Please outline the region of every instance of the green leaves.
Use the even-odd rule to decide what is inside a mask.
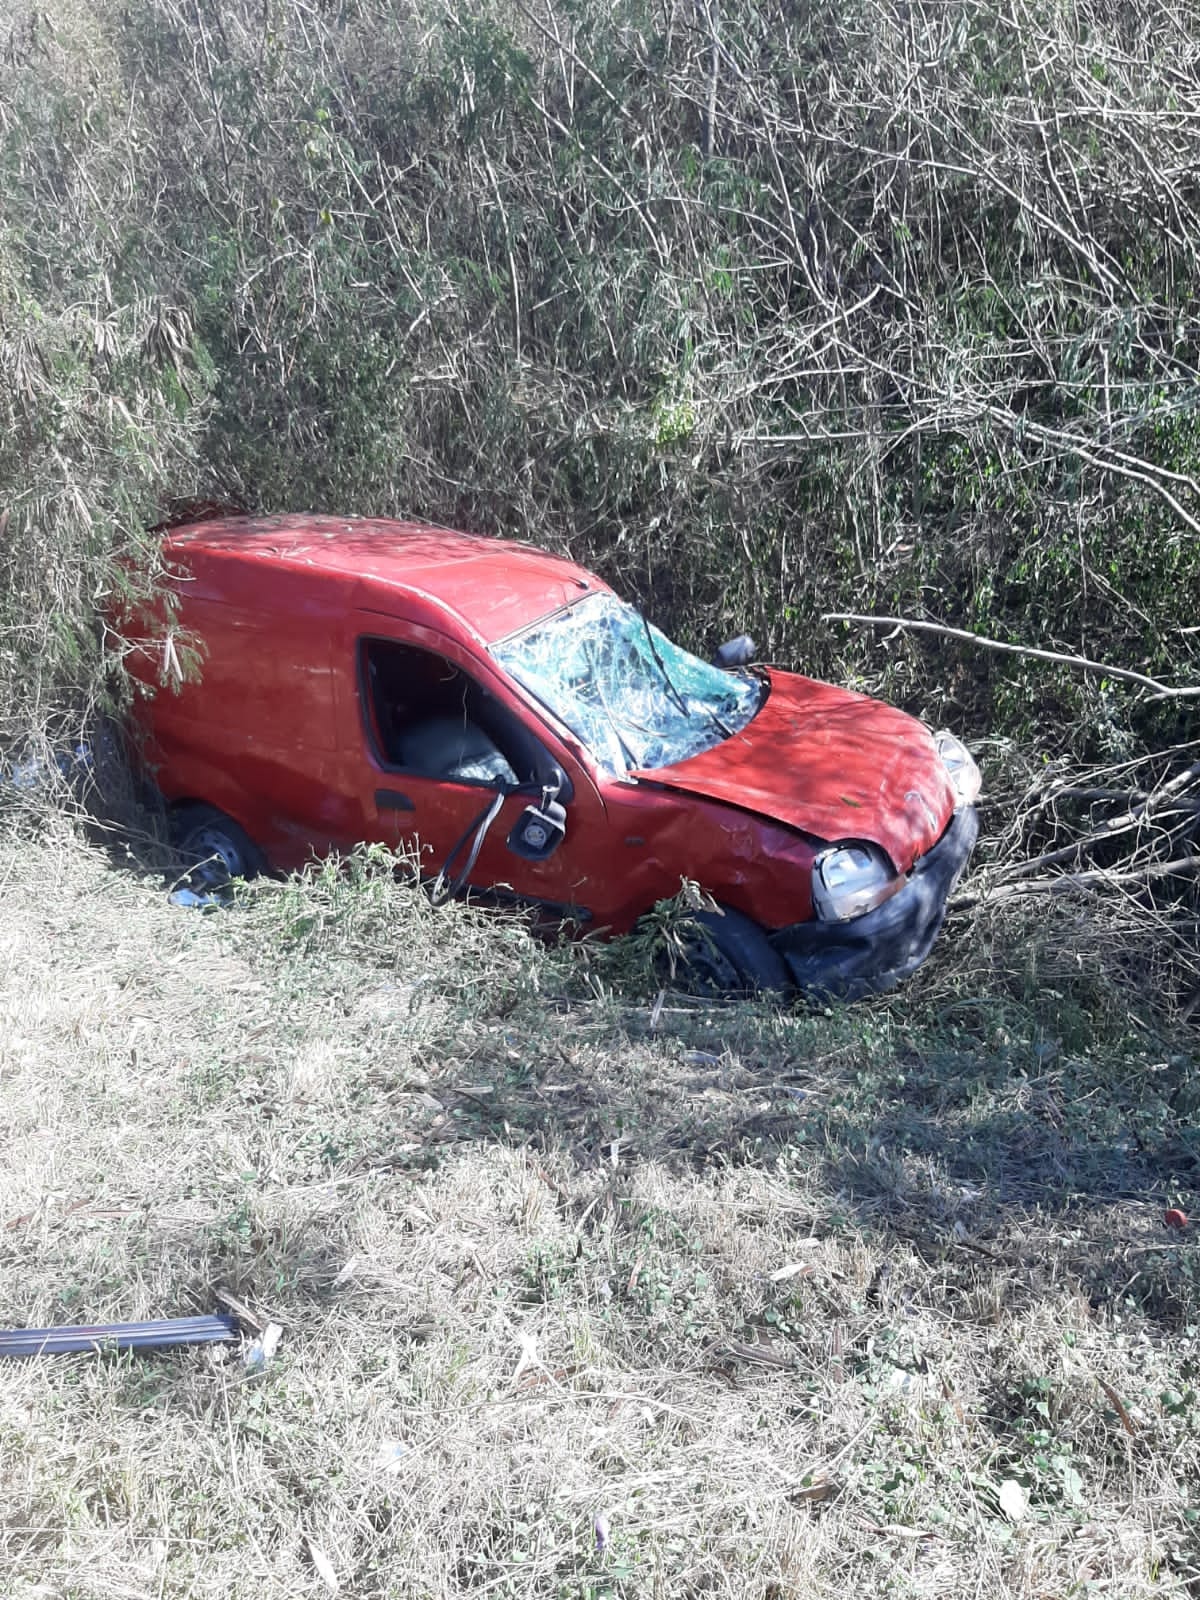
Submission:
[[[945,641],[875,646],[813,625],[830,608],[934,615],[1000,638],[1083,645],[1102,658],[1184,674],[1200,653],[1188,608],[1200,577],[1200,546],[1172,503],[1196,513],[1200,449],[1200,262],[1183,178],[1196,106],[1169,66],[1197,42],[1187,8],[1156,36],[1139,20],[1137,54],[1116,27],[1037,0],[971,13],[919,40],[920,75],[902,66],[916,46],[889,6],[741,7],[722,17],[716,58],[703,6],[680,22],[638,0],[555,0],[528,13],[493,2],[414,15],[386,0],[306,11],[234,0],[215,11],[109,1],[60,17],[54,50],[15,47],[1,66],[0,337],[12,450],[0,442],[0,499],[102,524],[154,516],[158,499],[205,483],[252,506],[404,511],[572,549],[686,638],[752,630],[772,658],[893,695],[968,729],[1071,744],[1076,755],[1180,732],[1177,711],[1115,690],[1109,699],[1011,662],[969,660]],[[191,322],[136,346],[133,324],[155,306]],[[50,563],[65,573],[79,566],[69,540]],[[1093,110],[1097,62],[1105,72],[1105,111]],[[61,600],[82,606],[91,578]]]

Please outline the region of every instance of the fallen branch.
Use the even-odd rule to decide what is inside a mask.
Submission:
[[[1093,846],[1133,830],[1145,827],[1152,819],[1160,822],[1173,815],[1189,817],[1195,814],[1197,808],[1194,803],[1182,802],[1176,796],[1200,775],[1200,762],[1196,762],[1153,792],[1136,791],[1128,797],[1138,800],[1120,815],[1106,822],[1099,828],[1067,845],[1025,861],[1005,865],[999,870],[1014,877],[1027,876],[1045,867],[1064,863],[1080,855]],[[1173,832],[1180,832],[1184,824],[1177,824]]]
[[[1027,860],[1001,866],[997,869],[1005,875],[1005,883],[1026,878],[1047,867],[1065,864],[1082,855],[1098,844],[1106,843],[1141,826],[1144,820],[1127,814],[1109,826],[1084,836],[1070,844]]]
[[[982,903],[992,903],[1020,895],[1038,893],[1063,893],[1078,889],[1139,885],[1153,878],[1194,875],[1200,867],[1200,856],[1188,854],[1162,863],[1150,863],[1136,870],[1116,871],[1098,869],[1000,885],[993,890],[970,896],[960,897],[951,901],[948,909],[958,911],[970,909]]]
[[[1200,761],[1197,761],[1152,792],[1147,800],[1140,809],[1147,813],[1160,810],[1162,806],[1168,799],[1186,789],[1190,783],[1200,777]]]
[[[1132,670],[1113,666],[1084,657],[999,641],[964,630],[926,621],[896,617],[843,613],[824,613],[820,619],[824,622],[838,621],[930,633],[960,640],[994,651],[1038,659],[1104,676],[1125,680],[1151,690],[1160,698],[1200,697],[1200,686],[1174,687]]]

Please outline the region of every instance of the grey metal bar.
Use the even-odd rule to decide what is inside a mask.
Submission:
[[[140,1350],[237,1341],[240,1327],[234,1316],[215,1314],[200,1316],[126,1323],[66,1326],[54,1328],[0,1330],[0,1357],[29,1357],[45,1354],[96,1352],[103,1350]]]

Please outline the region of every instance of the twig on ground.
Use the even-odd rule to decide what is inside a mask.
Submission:
[[[1131,791],[1125,794],[1118,790],[1062,790],[1060,794],[1078,794],[1117,798],[1136,801],[1121,814],[1065,846],[1047,852],[1028,860],[1003,865],[1001,869],[1009,878],[1028,876],[1047,867],[1071,861],[1093,847],[1145,826],[1153,819],[1162,820],[1174,816],[1182,816],[1185,820],[1174,828],[1165,830],[1165,837],[1171,837],[1190,827],[1198,806],[1181,802],[1178,797],[1183,790],[1200,776],[1200,762],[1196,762],[1154,791]]]

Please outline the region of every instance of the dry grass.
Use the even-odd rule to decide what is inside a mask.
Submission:
[[[0,1303],[13,1323],[143,1317],[209,1309],[218,1282],[287,1326],[277,1361],[258,1379],[213,1352],[12,1362],[0,1387],[0,1562],[5,1600],[266,1600],[328,1593],[331,1572],[344,1596],[692,1596],[1195,1594],[1197,1257],[1160,1222],[1165,1202],[1188,1204],[1196,1177],[1186,1052],[1111,1006],[1090,1032],[1072,996],[1036,994],[934,973],[895,1002],[842,1015],[665,1008],[657,1020],[615,980],[611,958],[568,962],[499,920],[442,912],[375,875],[267,886],[227,915],[175,911],[155,881],[138,879],[63,835],[0,850]],[[997,1500],[1006,1479],[1026,1488],[1029,1512],[1013,1523]]]

